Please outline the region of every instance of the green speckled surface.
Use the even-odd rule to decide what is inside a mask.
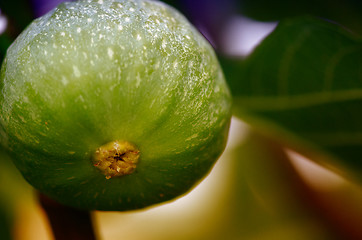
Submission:
[[[34,21],[18,38],[9,49],[1,70],[0,120],[2,124],[0,131],[1,143],[8,148],[22,174],[31,184],[59,202],[79,208],[106,210],[127,210],[141,208],[157,203],[172,199],[187,191],[208,172],[223,150],[226,142],[230,118],[231,97],[220,67],[210,45],[176,10],[160,2],[142,1],[103,0],[63,3],[46,15]],[[139,165],[132,175],[107,180],[92,164],[91,157],[97,147],[114,140],[126,140],[136,145],[141,152]]]

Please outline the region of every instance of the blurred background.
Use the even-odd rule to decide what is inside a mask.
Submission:
[[[269,240],[298,239],[303,240],[362,239],[362,192],[360,187],[350,182],[269,138],[258,133],[245,123],[234,117],[231,125],[229,141],[225,151],[209,175],[189,193],[172,202],[141,211],[123,212],[92,212],[95,230],[100,239],[127,239],[131,240],[146,239],[226,239]],[[171,0],[166,2],[181,11],[213,45],[220,59],[245,59],[260,42],[274,30],[280,20],[301,15],[311,15],[341,24],[358,35],[362,34],[362,3],[357,0],[308,1],[224,0]],[[0,151],[0,239],[32,240],[53,239],[45,214],[37,202],[35,191],[25,182],[12,164],[5,152]],[[59,4],[62,0],[0,0],[0,62],[5,55],[7,48],[20,32],[35,18],[41,16]]]

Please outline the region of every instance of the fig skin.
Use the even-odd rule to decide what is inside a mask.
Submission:
[[[45,194],[59,202],[73,207],[90,210],[130,210],[142,208],[173,199],[187,192],[208,173],[225,148],[231,115],[231,97],[220,67],[212,48],[196,29],[176,10],[161,2],[140,0],[106,0],[92,1],[88,0],[61,4],[51,12],[36,20],[19,36],[9,49],[1,69],[0,122],[0,136],[2,144],[7,148],[15,164],[28,182]],[[114,141],[127,142],[138,148],[137,166],[131,173],[123,176],[105,176],[95,165],[93,159],[97,148]]]

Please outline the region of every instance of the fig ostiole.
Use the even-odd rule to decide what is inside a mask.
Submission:
[[[0,122],[0,140],[11,155],[15,164],[27,181],[42,192],[60,203],[78,208],[92,210],[129,210],[142,208],[173,199],[187,192],[208,173],[225,148],[231,114],[231,97],[221,69],[211,46],[195,28],[176,10],[161,2],[141,0],[82,0],[75,2],[65,2],[47,14],[31,23],[9,48],[1,69]]]
[[[97,149],[94,155],[94,166],[100,169],[103,174],[104,174],[108,180],[112,177],[117,177],[127,175],[133,173],[136,167],[138,160],[140,151],[134,146],[128,142],[124,141],[114,141],[104,145]]]

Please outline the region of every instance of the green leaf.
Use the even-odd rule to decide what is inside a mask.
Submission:
[[[9,38],[6,34],[1,34],[0,37],[0,67],[1,65],[3,60],[6,54],[7,49],[11,44],[12,40],[11,42],[10,36]]]
[[[16,31],[15,32],[14,34],[19,33],[32,21],[34,17],[28,0],[13,0],[11,1],[7,0],[3,0],[5,1],[0,1],[0,8],[1,12],[7,16],[13,26],[12,27],[12,31]]]
[[[344,176],[362,183],[362,117],[362,42],[349,32],[337,25],[317,19],[308,17],[282,21],[277,27],[246,60],[234,61],[223,61],[224,70],[234,95],[234,113],[241,118],[265,132],[272,134],[288,145],[311,156],[317,161],[327,165]],[[320,156],[327,157],[327,161]]]
[[[320,17],[328,19],[338,22],[351,29],[360,33],[362,33],[362,17],[361,13],[362,9],[362,2],[358,0],[308,0],[298,1],[278,0],[274,1],[262,0],[244,0],[239,2],[239,12],[246,16],[263,21],[274,21],[297,16],[306,15],[306,14]]]

